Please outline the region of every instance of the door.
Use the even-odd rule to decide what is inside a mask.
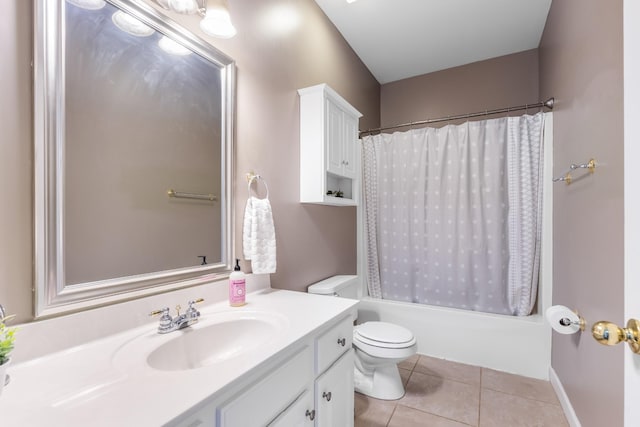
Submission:
[[[326,99],[326,141],[327,171],[339,175],[343,175],[343,113],[341,109],[329,99]]]
[[[356,156],[358,133],[358,118],[349,115],[344,112],[343,119],[344,145],[343,149],[344,167],[344,176],[352,179],[356,177]]]
[[[316,427],[348,427],[353,426],[354,420],[354,414],[353,410],[354,400],[354,360],[353,349],[349,349],[345,354],[340,357],[328,370],[318,377],[315,384],[316,416]]]
[[[637,124],[640,117],[640,62],[640,28],[637,24],[640,20],[640,3],[636,0],[624,0],[624,7],[624,154],[624,208],[625,256],[624,260],[625,270],[625,317],[625,321],[632,318],[640,320],[640,261],[640,202],[640,173],[636,162],[640,157],[640,129]],[[625,349],[624,411],[625,427],[639,426],[640,420],[640,354],[634,354],[629,349]]]

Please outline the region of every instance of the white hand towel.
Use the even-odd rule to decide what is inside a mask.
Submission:
[[[276,269],[276,246],[275,231],[271,206],[268,198],[260,199],[253,197],[249,197],[246,205],[244,218],[243,235],[243,244],[244,258],[252,261],[252,272],[256,274],[264,274],[275,273]]]

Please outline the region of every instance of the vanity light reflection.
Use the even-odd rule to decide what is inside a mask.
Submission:
[[[191,51],[187,48],[183,46],[175,41],[163,35],[158,42],[159,47],[166,52],[170,54],[181,56],[185,56],[191,54]]]
[[[151,35],[156,31],[146,25],[139,20],[128,14],[120,10],[112,14],[112,20],[115,25],[121,30],[130,34],[134,36],[141,37],[147,37]]]

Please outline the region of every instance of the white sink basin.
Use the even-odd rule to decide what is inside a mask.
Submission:
[[[184,329],[164,334],[150,333],[148,332],[129,341],[116,352],[114,364],[124,366],[139,363],[142,358],[150,368],[163,371],[179,371],[196,369],[232,361],[238,357],[256,351],[263,345],[282,334],[286,329],[288,322],[285,317],[277,313],[248,311],[233,312],[203,313],[198,323]]]

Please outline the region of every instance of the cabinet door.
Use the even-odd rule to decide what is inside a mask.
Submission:
[[[313,378],[313,349],[306,345],[302,350],[279,364],[264,378],[255,382],[251,387],[221,406],[218,410],[218,425],[222,427],[263,427],[276,417],[291,404],[302,391],[308,387]]]
[[[344,137],[343,124],[343,111],[335,104],[327,98],[326,103],[326,141],[327,171],[339,175],[343,175],[343,141]]]
[[[346,427],[354,426],[354,370],[353,349],[349,349],[341,358],[316,380],[315,386],[316,412],[316,426],[321,427],[333,427],[337,426]]]
[[[315,415],[313,390],[305,390],[302,395],[275,419],[268,427],[310,427],[314,426]]]
[[[357,171],[356,168],[357,163],[356,161],[357,151],[358,119],[350,116],[348,114],[344,114],[343,119],[343,130],[344,134],[343,139],[343,176],[351,178],[356,178]]]

